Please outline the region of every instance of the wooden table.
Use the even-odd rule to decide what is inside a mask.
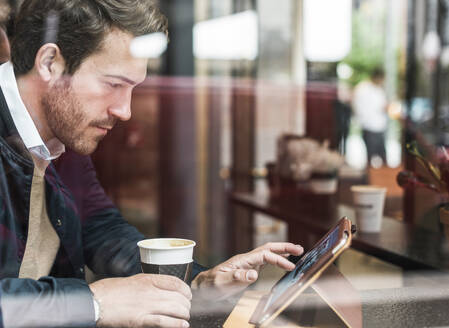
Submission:
[[[449,267],[449,255],[448,242],[443,235],[410,225],[395,219],[384,217],[382,224],[382,229],[380,233],[357,233],[352,243],[353,248],[383,260],[399,266],[406,270],[421,270],[432,269],[448,271]],[[269,215],[287,223],[289,232],[289,242],[304,243],[305,238],[313,236],[312,240],[317,240],[328,231],[341,216],[345,215],[354,220],[353,210],[349,207],[338,203],[337,195],[328,195],[304,194],[295,198],[273,199],[267,194],[262,195],[246,193],[235,193],[230,196],[233,203],[254,211]]]
[[[392,288],[377,290],[365,290],[359,292],[362,305],[363,328],[382,328],[393,327],[397,328],[446,327],[449,320],[449,313],[446,308],[449,300],[449,293],[443,288],[432,292],[432,298],[428,297],[429,292],[426,288],[412,287]],[[288,309],[271,328],[301,328],[305,326],[309,328],[329,327],[343,328],[347,327],[329,308],[316,294],[309,294],[298,297],[298,304],[302,305],[307,302],[318,306],[312,325],[298,325],[298,319],[295,315],[295,304]],[[261,294],[260,292],[252,291],[245,293],[242,299],[226,322],[223,328],[253,328],[254,326],[247,324],[248,316]]]

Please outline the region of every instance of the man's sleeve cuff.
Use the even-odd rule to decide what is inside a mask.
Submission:
[[[1,305],[4,327],[68,327],[90,328],[96,326],[94,304],[91,291],[86,282],[80,279],[44,277],[37,281],[30,279],[3,279],[0,284],[1,292]]]

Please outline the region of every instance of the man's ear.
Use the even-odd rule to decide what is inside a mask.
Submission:
[[[3,63],[9,60],[10,56],[10,45],[6,34],[4,30],[0,26],[0,63]]]
[[[52,43],[47,43],[40,48],[37,53],[35,59],[35,69],[42,81],[47,83],[52,84],[61,77],[64,72],[65,62],[62,56],[61,52],[59,48],[56,44]]]

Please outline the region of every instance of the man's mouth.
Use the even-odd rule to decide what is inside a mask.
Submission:
[[[108,132],[108,131],[112,129],[112,127],[106,127],[100,126],[96,126],[96,128],[102,132],[102,133],[106,135]]]

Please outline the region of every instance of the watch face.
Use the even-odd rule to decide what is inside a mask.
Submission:
[[[94,298],[93,301],[94,305],[95,317],[95,322],[99,322],[98,321],[100,317],[100,305],[98,301]]]

